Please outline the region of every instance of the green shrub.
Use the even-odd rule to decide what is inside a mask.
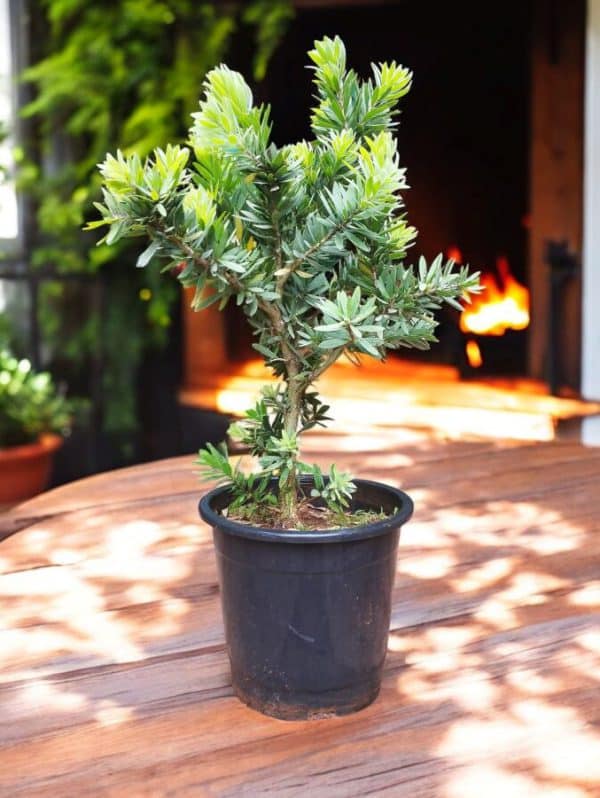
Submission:
[[[57,433],[64,434],[69,429],[71,418],[71,407],[69,402],[57,389],[50,374],[43,372],[35,372],[27,359],[19,360],[6,350],[0,350],[0,447],[4,448],[36,441],[44,433]]]
[[[98,206],[103,218],[90,226],[108,225],[107,245],[132,236],[150,237],[150,244],[138,259],[138,267],[160,258],[169,270],[179,264],[179,281],[196,289],[193,306],[197,311],[214,301],[222,308],[232,299],[243,308],[256,337],[255,347],[280,381],[277,387],[266,387],[260,400],[231,431],[258,457],[260,473],[248,478],[230,465],[226,450],[210,447],[200,452],[199,461],[209,476],[233,484],[233,509],[240,517],[263,518],[266,508],[275,504],[273,523],[294,527],[298,521],[298,475],[309,472],[315,478],[313,494],[338,515],[347,507],[354,487],[349,476],[332,467],[326,481],[317,467],[299,461],[299,434],[327,420],[327,409],[310,386],[344,353],[354,360],[365,354],[383,360],[388,350],[403,347],[427,348],[435,339],[435,311],[445,302],[460,309],[460,298],[478,289],[478,276],[438,256],[429,267],[421,257],[416,268],[404,263],[417,232],[406,221],[401,193],[407,187],[393,134],[397,102],[410,90],[412,74],[397,63],[373,65],[371,79],[362,82],[346,65],[346,51],[338,37],[317,42],[309,55],[314,65],[317,103],[312,116],[313,140],[280,147],[270,142],[269,107],[254,107],[251,91],[242,76],[223,65],[211,71],[205,80],[205,94],[189,134],[194,158],[186,147],[168,146],[143,162],[137,155],[108,155],[100,169],[105,183],[103,203]],[[273,476],[279,481],[278,501],[271,497],[268,482]]]

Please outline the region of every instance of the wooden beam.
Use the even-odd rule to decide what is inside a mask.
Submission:
[[[600,226],[598,222],[600,218],[600,0],[588,0],[586,55],[585,150],[585,197],[583,279],[584,289],[583,306],[582,393],[586,398],[600,397],[600,319],[598,311],[600,300]],[[583,440],[590,444],[600,445],[600,418],[585,421],[582,428]]]
[[[530,244],[530,284],[532,291],[532,324],[530,332],[529,375],[541,379],[546,376],[550,354],[547,343],[550,299],[550,284],[548,268],[543,259],[547,241],[566,241],[571,251],[581,254],[583,201],[582,194],[583,172],[583,98],[585,2],[580,0],[560,4],[554,0],[534,0],[532,48],[531,186],[530,191],[531,227]],[[567,286],[564,297],[563,343],[561,349],[559,367],[568,385],[578,390],[580,384],[581,318],[581,280],[576,278]]]
[[[212,305],[199,312],[194,312],[190,306],[195,289],[187,289],[182,293],[183,310],[182,314],[183,324],[183,383],[186,388],[193,388],[202,385],[208,374],[227,372],[228,358],[226,349],[225,322],[223,314],[218,310],[217,305]]]

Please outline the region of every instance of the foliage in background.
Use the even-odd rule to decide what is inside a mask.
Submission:
[[[13,348],[18,342],[18,335],[14,319],[10,317],[7,311],[7,282],[0,279],[0,350],[8,348]],[[0,187],[6,182],[10,175],[10,170],[7,164],[0,161]],[[0,119],[0,145],[8,139],[9,132],[6,123]],[[0,267],[5,257],[5,253],[0,247]],[[0,201],[0,217],[2,213],[2,205]],[[18,314],[23,309],[19,308],[15,310]]]
[[[270,141],[270,108],[253,104],[252,93],[241,74],[222,66],[211,71],[205,81],[205,94],[189,134],[194,156],[184,147],[168,145],[145,160],[137,154],[108,156],[100,168],[105,184],[100,221],[89,224],[91,229],[108,224],[107,245],[132,237],[149,237],[150,243],[137,260],[140,267],[160,258],[168,271],[179,263],[179,281],[196,289],[193,306],[197,310],[216,300],[222,309],[232,298],[242,307],[255,333],[255,347],[280,381],[264,389],[261,399],[231,431],[259,461],[260,473],[248,477],[231,467],[226,450],[208,446],[198,459],[209,476],[231,484],[236,514],[264,524],[265,512],[276,504],[275,524],[295,528],[299,521],[298,476],[303,473],[314,476],[313,498],[320,498],[337,517],[348,507],[354,487],[349,476],[332,467],[326,480],[317,467],[299,461],[299,435],[327,420],[327,409],[311,386],[344,353],[354,360],[364,354],[383,360],[388,350],[403,347],[427,348],[435,339],[435,312],[445,302],[461,310],[460,299],[478,289],[478,276],[438,256],[429,267],[421,257],[416,268],[403,263],[417,232],[407,223],[401,191],[407,187],[394,136],[398,102],[410,89],[412,73],[394,62],[372,65],[372,78],[362,81],[346,64],[346,50],[339,37],[318,41],[309,55],[314,65],[317,102],[311,119],[314,140],[278,147]],[[269,479],[278,479],[278,501],[270,496]]]
[[[104,367],[104,429],[111,433],[131,432],[136,425],[135,373],[145,348],[164,343],[172,304],[178,297],[174,284],[160,283],[155,272],[125,270],[133,255],[127,245],[96,248],[89,235],[81,236],[81,227],[90,217],[93,201],[98,199],[100,182],[95,167],[116,146],[145,155],[154,147],[184,138],[206,71],[221,60],[236,32],[255,37],[255,70],[258,77],[264,74],[266,62],[292,14],[289,0],[257,0],[247,3],[198,2],[194,0],[115,0],[99,3],[88,0],[35,0],[30,5],[35,63],[23,75],[34,88],[35,96],[22,112],[33,124],[32,148],[20,156],[20,186],[33,200],[36,210],[36,227],[30,259],[36,268],[50,267],[62,272],[102,273],[107,289],[104,303],[79,284],[54,282],[45,284],[42,296],[42,336],[51,360],[58,358],[77,364],[82,375],[92,359],[101,357]]]
[[[8,131],[5,123],[0,119],[0,144],[5,141],[8,136]],[[5,181],[8,176],[8,169],[6,165],[0,162],[0,186]]]
[[[0,447],[8,447],[36,441],[41,434],[53,432],[65,434],[71,424],[71,406],[69,402],[55,386],[49,373],[34,372],[29,361],[25,359],[19,360],[6,350],[0,350]]]
[[[0,350],[7,346],[10,340],[11,332],[10,325],[8,319],[3,311],[0,311]],[[4,183],[8,175],[8,170],[5,164],[0,161],[0,186]],[[8,132],[5,123],[0,119],[0,145],[7,138]],[[1,204],[0,206],[0,214],[2,211]],[[2,254],[0,251],[0,259],[2,258]],[[2,290],[1,283],[0,285],[0,290]]]

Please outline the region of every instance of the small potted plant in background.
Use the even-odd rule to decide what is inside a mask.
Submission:
[[[69,401],[56,389],[50,374],[43,372],[35,372],[28,360],[15,358],[8,350],[0,348],[0,504],[9,504],[29,498],[41,492],[47,486],[54,453],[62,443],[62,438],[69,430],[71,418],[71,407]]]
[[[313,140],[279,147],[270,142],[269,107],[254,107],[251,91],[241,75],[221,65],[207,76],[204,95],[190,131],[191,148],[168,146],[143,163],[136,155],[109,155],[100,168],[105,184],[100,220],[90,226],[109,225],[108,244],[126,236],[148,236],[150,243],[138,259],[139,267],[159,258],[187,286],[195,286],[194,309],[234,301],[243,308],[256,337],[254,345],[279,382],[265,387],[257,403],[230,431],[255,456],[259,469],[248,474],[232,463],[225,446],[201,449],[198,461],[206,476],[223,484],[202,498],[199,513],[214,528],[227,642],[235,693],[247,704],[279,718],[305,718],[348,713],[369,704],[378,694],[386,648],[399,528],[412,514],[412,501],[403,492],[388,486],[353,478],[332,465],[328,474],[300,459],[300,436],[327,421],[327,408],[313,389],[314,382],[343,354],[356,361],[363,355],[383,359],[388,350],[403,347],[427,348],[435,339],[434,311],[446,302],[460,309],[460,299],[478,288],[478,276],[437,257],[429,267],[421,257],[416,268],[404,264],[416,232],[406,221],[400,192],[407,187],[393,135],[397,103],[410,88],[412,73],[396,63],[372,65],[372,78],[362,81],[346,65],[345,47],[339,37],[320,40],[309,54],[315,69],[316,104],[312,116]]]

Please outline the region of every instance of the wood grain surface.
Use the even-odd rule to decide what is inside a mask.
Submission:
[[[434,441],[414,431],[365,429],[356,435],[313,434],[306,442],[305,457],[325,464],[334,458],[357,475],[402,485],[415,499],[415,517],[402,533],[388,656],[381,696],[370,708],[347,718],[310,722],[283,722],[259,715],[238,702],[231,693],[210,531],[198,519],[196,505],[201,492],[188,456],[101,475],[46,493],[0,517],[0,674],[0,796],[307,796],[338,798],[367,795],[456,798],[582,797],[600,795],[600,538],[600,451],[571,443],[467,443]]]

